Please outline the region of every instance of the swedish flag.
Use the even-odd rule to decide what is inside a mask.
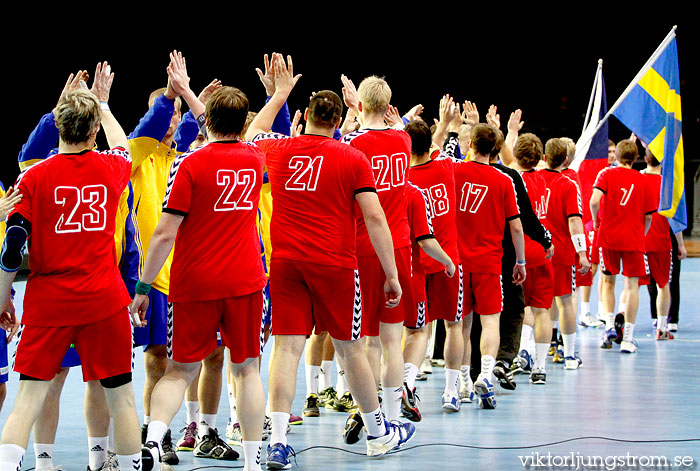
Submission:
[[[668,217],[674,233],[687,228],[687,215],[684,188],[684,159],[682,133],[682,122],[678,54],[674,29],[650,60],[648,70],[643,69],[628,89],[628,94],[619,101],[619,105],[612,113],[644,142],[662,165],[662,183],[659,213]]]

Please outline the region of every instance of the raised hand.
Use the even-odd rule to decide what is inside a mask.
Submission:
[[[275,93],[280,92],[288,96],[291,91],[301,77],[301,74],[294,75],[292,57],[288,54],[286,65],[283,55],[275,53],[273,55],[272,65],[274,73]]]
[[[521,121],[522,113],[521,109],[516,109],[515,111],[511,113],[507,126],[508,128],[508,132],[518,133],[522,128],[525,122]]]
[[[403,122],[401,116],[398,111],[396,107],[389,105],[384,117],[387,124],[391,127],[395,126],[395,125]]]
[[[169,77],[169,86],[172,86],[173,91],[178,95],[182,95],[190,89],[189,85],[190,79],[187,74],[186,63],[185,59],[182,55],[182,53],[175,50],[170,55],[170,63],[166,69]]]
[[[97,98],[99,101],[108,102],[110,92],[114,77],[114,73],[111,72],[111,68],[107,62],[97,64],[93,80],[93,84],[90,90]]]
[[[341,75],[341,80],[343,84],[342,92],[344,101],[346,106],[351,109],[359,116],[359,98],[356,87],[352,81],[346,75]]]
[[[476,104],[469,101],[465,101],[464,103],[462,117],[463,122],[473,127],[474,126],[479,123],[479,113]]]
[[[9,213],[10,213],[16,204],[20,202],[23,196],[18,190],[14,190],[13,187],[9,187],[7,191],[4,196],[0,200],[0,220],[4,221]]]
[[[424,108],[422,104],[418,104],[409,110],[409,112],[404,116],[410,121],[417,119],[424,110]]]
[[[259,77],[265,88],[267,96],[271,96],[275,93],[274,72],[267,54],[264,54],[264,65],[265,69],[264,73],[258,68],[255,69],[259,76]],[[275,53],[273,53],[274,58]]]
[[[300,122],[302,114],[300,110],[297,110],[293,118],[291,125],[291,137],[296,137],[302,134],[303,126]]]
[[[449,124],[449,130],[452,132],[458,133],[463,123],[462,118],[462,113],[460,113],[460,106],[458,102],[454,103],[455,112],[453,118]]]
[[[85,83],[88,79],[88,75],[86,71],[80,69],[76,74],[71,73],[69,76],[59,97],[58,103],[64,98],[67,93],[77,90],[81,88],[81,82]]]
[[[212,94],[222,87],[221,81],[217,79],[213,79],[211,83],[206,86],[199,95],[198,98],[205,106]]]
[[[440,102],[439,111],[439,121],[446,125],[450,123],[455,117],[457,113],[457,109],[455,106],[454,100],[449,94],[445,94],[442,98]]]
[[[489,109],[486,116],[487,122],[487,123],[492,125],[498,129],[500,129],[500,116],[497,112],[497,106],[492,104],[489,108]]]

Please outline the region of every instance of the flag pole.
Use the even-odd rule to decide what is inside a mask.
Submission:
[[[590,118],[597,87],[597,85],[602,67],[603,59],[599,59],[594,81],[592,92],[590,97],[586,115],[582,131],[582,135],[584,133],[589,123]]]
[[[644,75],[651,67],[661,53],[675,37],[677,25],[674,25],[671,31],[657,48],[652,55],[615,103],[608,111],[608,113],[601,119],[596,128],[589,136],[585,136],[587,140],[583,144],[587,144],[599,130],[626,97],[627,97],[634,87]]]

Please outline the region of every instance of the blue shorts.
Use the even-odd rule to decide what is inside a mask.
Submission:
[[[270,286],[269,279],[264,289],[264,302],[263,311],[264,309],[263,323],[266,327],[271,325],[271,305]]]
[[[151,289],[149,296],[149,306],[146,315],[147,325],[143,327],[138,327],[134,328],[134,346],[143,346],[144,352],[149,346],[156,345],[167,345],[168,329],[168,314],[170,306],[166,295],[156,289]]]
[[[9,373],[8,352],[7,347],[7,343],[4,336],[0,341],[2,344],[0,347],[0,383],[5,383],[8,381]],[[8,334],[5,332],[5,336]]]

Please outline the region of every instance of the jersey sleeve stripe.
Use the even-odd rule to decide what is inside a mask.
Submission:
[[[376,188],[370,187],[362,187],[360,188],[359,188],[354,191],[354,195],[365,192],[371,192],[376,193]]]
[[[435,239],[435,238],[434,234],[424,234],[426,235],[422,235],[415,238],[417,243],[423,240],[431,239]]]
[[[179,210],[172,208],[163,208],[162,212],[167,213],[173,214],[175,215],[186,216],[188,213],[184,211]]]

